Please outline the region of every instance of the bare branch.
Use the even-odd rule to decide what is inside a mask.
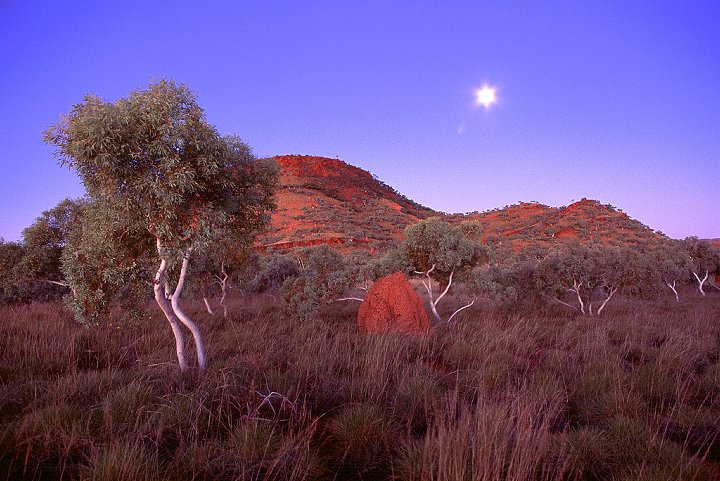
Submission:
[[[579,312],[581,311],[576,307],[570,304],[560,300],[556,298],[552,298],[552,299],[561,304],[571,308],[572,309]]]
[[[436,303],[438,302],[446,295],[450,288],[452,284],[452,280],[454,273],[454,267],[450,274],[447,285],[443,292],[440,295],[435,302]]]
[[[458,309],[448,318],[447,322],[449,323],[455,316],[456,315],[463,310],[470,307],[474,304],[475,300],[474,298],[470,303]]]

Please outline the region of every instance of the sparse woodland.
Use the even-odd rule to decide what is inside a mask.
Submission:
[[[720,267],[719,251],[696,237],[677,242],[657,234],[633,234],[632,241],[589,236],[555,237],[563,228],[585,232],[589,226],[562,224],[554,230],[539,224],[548,214],[533,214],[531,228],[517,227],[512,244],[499,233],[483,232],[483,223],[441,218],[393,193],[424,218],[406,228],[402,240],[394,242],[392,232],[380,232],[384,248],[337,252],[327,245],[264,253],[254,248],[273,211],[279,175],[274,161],[257,159],[237,137],[222,137],[208,121],[187,87],[163,80],[112,104],[91,95],[45,135],[63,164],[77,171],[88,192],[84,199],[65,199],[25,229],[22,241],[0,243],[0,479],[155,480],[549,480],[720,480],[720,287],[714,282]],[[434,329],[423,337],[360,333],[356,323],[358,306],[372,282],[397,270],[409,276],[432,316]],[[342,222],[330,211],[304,210],[326,223]],[[491,213],[521,225],[512,210]],[[365,236],[374,226],[366,225],[356,233]],[[577,208],[600,209],[594,203]]]

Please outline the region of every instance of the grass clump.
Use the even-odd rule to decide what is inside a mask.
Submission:
[[[326,307],[317,319],[298,321],[273,297],[263,294],[228,299],[231,316],[221,322],[205,313],[202,303],[187,302],[187,311],[205,327],[211,367],[207,373],[178,373],[168,326],[157,312],[142,325],[120,329],[112,321],[90,329],[78,325],[55,303],[0,310],[0,479],[73,479],[413,480],[713,480],[720,479],[720,348],[717,325],[720,320],[720,294],[679,305],[624,304],[601,319],[575,318],[552,312],[531,317],[509,316],[488,306],[470,310],[461,321],[438,327],[422,339],[396,335],[376,336],[359,333],[349,304]]]

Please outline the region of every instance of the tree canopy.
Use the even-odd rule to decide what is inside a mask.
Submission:
[[[152,279],[156,300],[173,328],[181,369],[185,364],[178,319],[193,332],[200,365],[204,367],[204,350],[198,328],[184,313],[178,304],[190,258],[201,254],[223,239],[231,238],[247,246],[265,225],[274,206],[274,193],[277,182],[277,168],[273,161],[256,160],[248,146],[235,136],[222,137],[207,120],[193,93],[184,85],[168,80],[161,80],[114,102],[108,102],[95,95],[87,95],[82,103],[74,106],[70,113],[45,133],[46,141],[56,146],[60,163],[77,171],[87,191],[89,204],[84,231],[76,236],[72,255],[66,257],[70,284],[96,284],[95,288],[75,289],[75,298],[82,306],[85,295],[98,297],[105,284],[119,286],[127,281],[127,276],[142,280],[136,269],[151,271],[147,262],[154,262],[156,271]],[[178,266],[175,289],[171,288],[166,272],[171,266]]]

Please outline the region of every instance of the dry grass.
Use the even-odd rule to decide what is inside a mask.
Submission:
[[[574,318],[559,314],[527,317],[504,315],[485,306],[469,311],[451,325],[438,327],[427,338],[361,335],[354,326],[354,306],[339,303],[325,310],[320,321],[297,322],[268,296],[232,299],[229,320],[207,316],[199,303],[188,305],[206,333],[211,368],[206,375],[177,373],[170,330],[157,314],[140,326],[106,325],[90,329],[77,325],[58,303],[0,309],[0,479],[78,479],[131,480],[156,479],[299,480],[339,479],[396,480],[716,480],[720,472],[720,295],[679,304],[620,303],[603,318]]]

